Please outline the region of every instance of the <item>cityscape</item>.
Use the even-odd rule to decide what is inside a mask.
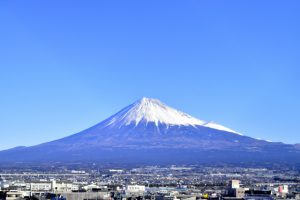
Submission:
[[[161,200],[166,199],[171,200],[180,199],[185,200],[208,199],[240,200],[244,199],[248,200],[299,199],[300,195],[300,171],[295,169],[281,166],[272,169],[264,168],[254,168],[236,167],[228,165],[220,166],[203,166],[191,165],[179,166],[175,165],[167,166],[122,167],[112,168],[93,163],[80,168],[77,167],[85,164],[75,164],[64,166],[54,162],[52,166],[35,168],[29,165],[21,169],[2,166],[0,182],[1,189],[0,198],[13,199],[99,199],[107,200],[142,199]]]

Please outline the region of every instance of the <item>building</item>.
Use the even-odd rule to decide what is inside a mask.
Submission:
[[[26,183],[26,190],[33,192],[68,192],[75,191],[79,190],[79,186],[71,183],[57,182],[54,180],[52,181],[38,182],[34,182]]]
[[[42,191],[44,192],[48,192],[52,190],[51,183],[52,182],[29,182],[31,183],[26,183],[26,189],[33,192],[38,192]]]
[[[231,180],[230,183],[230,187],[231,189],[240,188],[240,181],[238,180]]]
[[[53,192],[68,192],[77,191],[79,190],[79,186],[71,183],[57,182],[54,180],[51,183],[51,188]]]
[[[144,193],[145,191],[145,186],[143,185],[128,185],[126,189],[126,193]]]
[[[79,200],[94,199],[111,200],[110,192],[68,192],[64,193],[59,193],[68,200],[70,199],[70,200],[74,199],[75,200]]]
[[[272,197],[272,192],[269,190],[248,190],[247,192],[246,190],[246,195],[244,199],[247,200],[274,200],[273,195]]]
[[[240,188],[240,181],[238,180],[231,180],[229,184],[228,195],[228,197],[232,197],[240,199],[240,198],[244,198],[245,194],[245,190],[244,188]]]
[[[288,193],[288,185],[280,185],[278,188],[278,193]]]
[[[6,193],[6,200],[23,200],[23,199],[25,200],[23,192],[19,191],[16,191],[12,190]]]

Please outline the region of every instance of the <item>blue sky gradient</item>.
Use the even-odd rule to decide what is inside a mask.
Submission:
[[[0,137],[0,150],[20,145],[32,145],[56,139],[78,132],[99,122],[143,96],[157,98],[171,106],[203,120],[212,120],[251,137],[291,143],[300,143],[300,79],[300,2],[295,0],[285,1],[272,0],[232,1],[201,1],[197,0],[177,1],[148,0],[142,1],[58,1],[15,1],[5,0],[0,2]]]

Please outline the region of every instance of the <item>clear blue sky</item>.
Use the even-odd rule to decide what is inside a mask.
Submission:
[[[252,137],[291,143],[300,143],[300,1],[265,0],[233,1],[190,0],[180,1],[151,0],[139,1],[124,0],[116,1],[62,1],[58,0],[44,1],[21,1],[1,0],[0,8],[0,150],[20,145],[32,145],[66,136],[78,132],[95,124],[143,96],[157,98],[169,105],[204,120],[212,120]]]

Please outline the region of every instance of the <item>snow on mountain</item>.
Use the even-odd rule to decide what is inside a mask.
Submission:
[[[0,152],[1,161],[16,163],[14,162],[36,161],[40,163],[44,161],[60,161],[64,162],[71,161],[79,161],[127,164],[128,163],[172,164],[181,163],[191,164],[223,162],[226,163],[247,163],[245,162],[270,163],[276,162],[291,163],[293,162],[299,165],[300,151],[299,145],[288,145],[281,143],[276,143],[268,142],[241,135],[233,130],[213,122],[207,122],[195,118],[182,112],[167,106],[156,99],[142,98],[105,120],[95,125],[75,134],[56,140],[33,146],[11,149]]]
[[[225,131],[235,133],[241,135],[243,135],[231,129],[219,124],[217,124],[213,122],[209,122],[204,124],[203,125],[203,126],[208,127],[214,129]]]
[[[167,106],[158,100],[144,97],[131,105],[122,110],[115,115],[111,117],[108,124],[116,124],[120,126],[128,125],[133,123],[137,125],[142,122],[148,123],[153,121],[158,127],[158,124],[175,125],[187,125],[185,126],[192,125],[190,126],[201,125],[205,123],[205,122],[192,117],[189,115],[179,111]]]
[[[157,99],[147,98],[144,97],[119,112],[111,117],[106,121],[106,126],[119,126],[117,127],[127,126],[131,124],[135,124],[135,127],[141,123],[155,123],[156,127],[157,125],[162,124],[169,126],[175,125],[184,126],[202,126],[210,128],[239,134],[233,130],[218,124],[211,122],[207,122],[193,117],[187,114],[170,107],[166,105]]]

